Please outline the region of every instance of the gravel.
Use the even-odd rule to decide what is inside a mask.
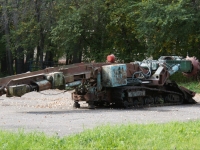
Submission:
[[[139,123],[143,124],[150,123],[164,123],[172,121],[179,121],[200,120],[200,94],[195,94],[197,95],[193,98],[199,103],[191,105],[179,105],[171,106],[155,107],[132,109],[122,109],[100,108],[92,110],[87,109],[87,105],[85,102],[81,102],[81,109],[72,109],[73,102],[71,99],[71,93],[69,92],[57,90],[48,90],[46,91],[38,92],[34,92],[28,93],[21,97],[11,97],[9,98],[4,95],[0,97],[0,129],[6,130],[17,131],[22,128],[26,132],[31,132],[36,131],[43,132],[49,135],[63,136],[67,136],[73,134],[81,132],[86,129],[91,129],[97,126],[108,124],[114,125],[115,124]]]

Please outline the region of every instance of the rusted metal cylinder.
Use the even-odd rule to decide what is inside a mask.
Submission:
[[[18,85],[8,86],[6,89],[6,95],[7,97],[18,96],[19,97],[25,94],[26,93],[30,92],[31,90],[30,86],[25,84],[20,84],[22,85]]]
[[[46,89],[51,89],[52,87],[51,81],[50,83],[48,80],[40,80],[42,81],[37,81],[33,83],[35,84],[39,87],[38,88],[37,90],[39,91],[48,90]]]
[[[188,77],[197,76],[200,70],[200,64],[197,58],[195,57],[191,57],[187,56],[186,59],[187,60],[191,61],[192,65],[192,69],[191,72],[185,72],[182,74]]]

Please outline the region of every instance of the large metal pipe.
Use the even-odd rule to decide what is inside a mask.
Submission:
[[[48,80],[43,80],[39,81],[36,81],[32,83],[37,85],[37,91],[41,91],[49,89],[53,88],[52,87],[51,81],[50,83]]]

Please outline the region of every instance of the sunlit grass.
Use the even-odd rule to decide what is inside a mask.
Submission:
[[[175,75],[170,76],[170,80],[175,82],[180,86],[182,86],[188,89],[197,93],[200,93],[200,84],[199,77],[188,77],[184,76],[181,72],[178,72],[174,74]]]
[[[183,82],[178,84],[178,85],[188,88],[188,89],[197,93],[200,93],[200,82],[196,81],[191,81],[193,82]]]
[[[193,121],[182,123],[175,122],[164,124],[151,124],[145,125],[139,124],[117,125],[113,126],[109,125],[97,127],[92,130],[87,130],[79,134],[74,135],[67,137],[58,138],[57,136],[49,137],[42,133],[31,133],[25,134],[22,130],[18,133],[13,133],[2,131],[0,131],[0,148],[9,150],[24,149],[72,149],[78,149],[76,150],[86,149],[147,149],[199,149],[200,145],[199,138],[200,140],[200,121]]]

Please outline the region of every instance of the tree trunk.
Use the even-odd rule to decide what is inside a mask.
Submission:
[[[44,35],[43,30],[44,30],[41,25],[41,14],[40,7],[42,2],[40,0],[36,0],[34,1],[35,3],[35,14],[36,14],[35,16],[36,20],[39,25],[39,29],[40,29],[39,35],[40,39],[39,39],[38,44],[37,51],[38,49],[37,53],[38,58],[39,56],[39,69],[43,69],[44,65],[43,67],[43,57],[44,41]]]
[[[13,75],[14,74],[13,69],[13,62],[12,55],[10,47],[10,36],[9,21],[7,9],[7,0],[5,0],[3,4],[3,10],[2,8],[3,13],[4,25],[5,34],[6,38],[6,58],[7,58],[6,60],[8,68],[8,73],[9,75]]]
[[[1,58],[0,56],[1,62],[0,60],[1,65],[1,69],[0,70],[1,74],[6,74],[7,73],[7,69],[6,56],[6,46],[4,42],[0,41],[0,46]],[[0,34],[0,39],[2,39],[3,35],[4,34]]]
[[[45,68],[48,67],[53,67],[54,63],[53,62],[53,53],[51,51],[47,51],[46,53],[45,60]]]
[[[66,65],[72,64],[72,55],[68,55],[67,53],[66,58]]]
[[[33,48],[29,48],[29,50],[27,54],[26,53],[26,58],[25,67],[23,68],[25,68],[24,72],[32,71],[32,67],[34,55],[34,51],[31,49],[35,49]]]
[[[6,57],[3,57],[1,60],[1,73],[6,74],[7,70],[7,62],[6,64],[7,60],[6,62]]]
[[[40,63],[40,50],[41,50],[39,45],[38,43],[37,49],[36,62],[36,67],[40,67],[41,66]]]
[[[44,43],[44,37],[43,30],[40,26],[40,40],[39,44],[40,50],[39,57],[40,55],[39,59],[40,57],[39,61],[40,59],[41,68],[44,69],[43,63],[44,53],[43,55]]]
[[[76,44],[75,44],[73,52],[73,58],[72,63],[80,63],[82,59],[82,55],[81,46],[81,40]]]
[[[21,47],[17,48],[16,52],[17,56],[15,58],[15,62],[16,74],[20,74],[24,72],[24,59],[23,48],[19,48]]]
[[[15,59],[15,66],[16,74],[20,74],[24,72],[24,59],[23,48],[19,47],[14,51],[16,52]],[[18,28],[19,16],[18,11],[19,11],[18,9],[19,1],[13,0],[12,4],[14,9],[13,10],[13,21],[15,29],[16,31]],[[16,39],[15,40],[16,45],[20,44],[19,43],[19,38],[21,37],[19,37]]]

